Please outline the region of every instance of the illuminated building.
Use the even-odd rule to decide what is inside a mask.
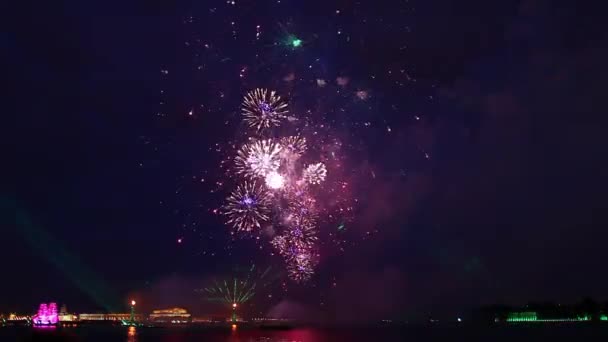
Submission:
[[[126,321],[131,320],[131,313],[83,313],[78,315],[78,319],[81,321]],[[133,321],[143,321],[145,318],[142,314],[133,314]]]
[[[182,308],[170,308],[172,309],[155,310],[149,315],[149,319],[154,322],[161,323],[186,323],[191,321],[191,314],[186,310]]]
[[[61,314],[61,312],[58,316],[58,320],[61,322],[69,322],[76,321],[78,320],[78,316],[74,314],[67,313]]]
[[[15,313],[10,313],[8,317],[8,321],[28,321],[32,318],[30,316],[24,315],[18,315]]]
[[[537,316],[536,312],[513,312],[511,313],[510,313],[507,319],[507,322],[524,322],[535,321],[537,320]]]
[[[84,321],[102,321],[106,320],[106,314],[98,314],[100,313],[91,314],[83,313],[78,315],[79,320]]]
[[[571,318],[538,318],[537,313],[532,311],[526,312],[513,312],[509,314],[506,320],[507,322],[514,323],[540,322],[578,322],[591,321],[592,319],[590,315],[586,314],[585,315]]]
[[[71,322],[76,321],[78,320],[78,316],[74,314],[71,314],[67,312],[67,308],[65,304],[61,306],[59,313],[58,318],[60,322]]]

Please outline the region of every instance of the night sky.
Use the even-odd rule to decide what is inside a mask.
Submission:
[[[0,283],[0,312],[33,311],[41,301],[57,301],[76,311],[123,310],[129,297],[139,298],[144,309],[167,305],[184,305],[194,312],[207,313],[205,301],[195,292],[212,278],[229,276],[236,265],[272,266],[277,279],[271,290],[256,297],[257,310],[347,320],[413,316],[461,314],[484,303],[523,304],[530,300],[576,301],[585,296],[608,300],[605,257],[608,198],[605,121],[608,49],[599,3],[539,0],[507,1],[453,1],[443,0],[375,1],[215,0],[182,2],[162,1],[103,2],[89,1],[23,3],[5,11],[7,25],[1,36],[4,77],[1,135],[3,150],[0,190],[2,275]],[[231,142],[240,139],[240,102],[247,91],[259,87],[277,90],[295,111],[327,118],[333,134],[344,142],[351,197],[359,203],[339,243],[323,237],[322,256],[312,280],[302,285],[290,282],[267,246],[232,237],[223,217],[215,213],[229,193],[231,177],[219,166]],[[287,45],[290,35],[303,41],[299,48]],[[330,223],[319,226],[324,233],[337,228]]]

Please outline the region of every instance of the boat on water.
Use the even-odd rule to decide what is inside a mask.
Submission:
[[[33,326],[38,327],[53,326],[57,326],[59,323],[57,308],[57,303],[51,303],[47,304],[42,302],[39,307],[37,314],[32,317],[32,322]]]

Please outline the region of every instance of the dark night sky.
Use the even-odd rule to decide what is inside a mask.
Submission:
[[[243,92],[260,85],[286,92],[297,85],[301,99],[318,93],[315,78],[328,80],[321,96],[333,106],[349,108],[348,123],[371,122],[370,128],[353,131],[351,144],[361,146],[350,167],[375,169],[376,179],[359,178],[366,199],[352,227],[356,245],[341,253],[328,253],[312,283],[276,295],[292,305],[353,319],[436,312],[453,314],[487,303],[521,304],[529,300],[575,301],[586,295],[608,300],[608,277],[604,269],[608,199],[606,140],[604,129],[607,40],[600,6],[585,2],[537,0],[509,1],[412,0],[408,1],[235,1],[213,0],[174,4],[170,1],[103,2],[52,2],[9,8],[1,38],[5,80],[2,130],[3,161],[0,173],[2,279],[0,283],[0,312],[33,310],[43,299],[65,302],[75,310],[94,310],[124,302],[131,293],[155,304],[201,305],[186,292],[235,263],[267,261],[267,255],[241,240],[232,249],[226,227],[210,210],[219,205],[227,192],[211,193],[211,183],[222,176],[213,144],[229,141],[238,133],[223,121],[234,119]],[[276,44],[292,32],[306,42],[298,52]],[[339,75],[351,80],[342,90],[351,96],[333,96]],[[367,90],[371,97],[363,102],[353,95],[358,90]],[[363,240],[356,237],[375,228],[378,232]],[[256,25],[261,25],[261,40],[255,41]],[[291,83],[283,79],[292,72],[297,78]],[[247,67],[245,78],[238,75],[243,66]],[[196,221],[197,233],[187,228]]]

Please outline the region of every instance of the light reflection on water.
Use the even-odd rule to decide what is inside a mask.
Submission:
[[[261,336],[254,336],[258,334],[252,334],[252,330],[239,331],[238,326],[234,323],[231,327],[231,331],[230,336],[225,340],[228,342],[300,342],[315,341],[315,334],[311,334],[311,332],[307,330],[297,330],[281,332],[279,336],[269,337],[262,333]],[[138,337],[137,328],[133,326],[130,326],[127,331],[127,342],[138,342]],[[168,333],[168,341],[172,341],[177,336],[172,336]],[[181,338],[176,339],[181,341]]]
[[[34,329],[27,327],[6,327],[0,328],[0,341],[39,340],[73,341],[102,342],[198,342],[202,341],[209,342],[329,342],[339,341],[360,342],[380,341],[384,342],[393,341],[401,341],[400,332],[390,329],[373,329],[325,328],[303,327],[288,329],[272,329],[258,328],[239,324],[233,329],[231,325],[220,327],[131,327],[109,326],[66,326],[59,329]]]
[[[126,341],[147,342],[307,342],[359,342],[426,341],[430,342],[461,341],[475,342],[502,341],[540,341],[567,342],[583,340],[608,341],[608,331],[607,327],[590,324],[568,325],[518,326],[479,327],[475,325],[469,327],[457,326],[434,327],[430,326],[410,327],[382,327],[358,328],[354,327],[326,328],[305,327],[288,330],[261,329],[239,325],[234,331],[230,326],[220,327],[190,327],[158,328],[138,327],[94,326],[61,327],[60,329],[35,329],[23,326],[0,327],[0,341],[30,341],[105,342]]]
[[[268,336],[267,333],[258,331],[244,330],[239,331],[236,327],[232,329],[231,337],[226,341],[231,342],[299,342],[318,341],[320,336],[318,336],[307,329],[299,329],[272,333],[279,336]]]
[[[137,332],[135,327],[134,326],[130,326],[132,327],[129,327],[127,335],[127,342],[137,342]]]

